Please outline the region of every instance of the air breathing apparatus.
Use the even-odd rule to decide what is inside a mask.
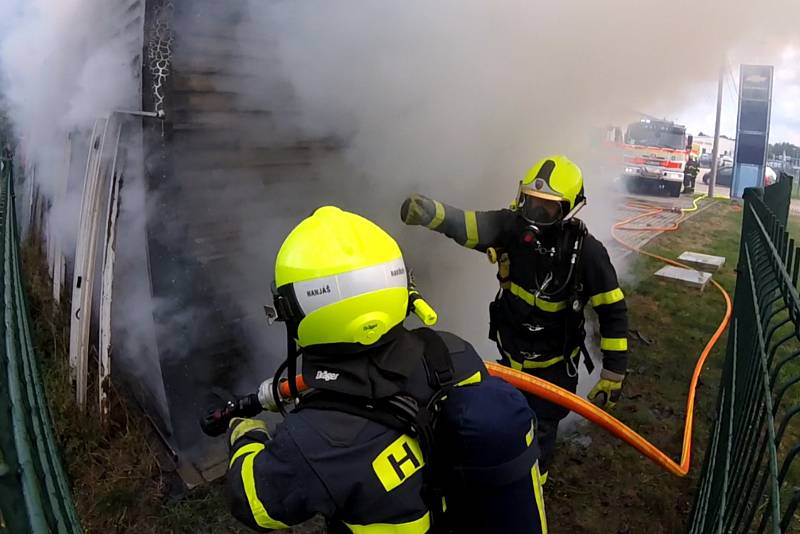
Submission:
[[[543,224],[529,221],[523,218],[526,223],[520,235],[520,243],[524,246],[529,246],[542,256],[556,257],[557,246],[545,247],[541,240],[541,236],[546,232],[558,229],[558,234],[563,236],[563,243],[567,247],[571,232],[566,230],[571,227],[575,228],[575,238],[572,244],[572,250],[569,262],[569,270],[561,285],[554,290],[549,290],[555,278],[553,272],[548,272],[543,281],[535,280],[536,286],[534,294],[536,298],[540,297],[551,298],[566,290],[575,273],[586,232],[585,224],[580,220],[576,218],[576,214],[587,204],[585,198],[580,198],[566,216],[555,222]],[[487,256],[491,264],[497,264],[505,252],[494,248],[488,248]],[[518,200],[511,206],[516,212],[520,204]],[[572,302],[573,307],[577,304]]]

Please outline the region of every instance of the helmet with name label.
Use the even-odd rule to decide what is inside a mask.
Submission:
[[[296,340],[301,347],[335,343],[353,343],[372,345],[391,329],[401,323],[407,315],[409,298],[409,281],[401,251],[395,240],[376,224],[360,216],[332,206],[326,206],[318,209],[291,231],[279,250],[275,264],[275,279],[273,290],[278,317],[296,328]]]

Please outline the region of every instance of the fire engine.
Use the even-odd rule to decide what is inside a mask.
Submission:
[[[679,196],[683,185],[684,169],[689,157],[693,152],[693,136],[687,136],[685,126],[669,121],[648,118],[629,124],[623,138],[620,130],[616,128],[615,144],[621,150],[624,168],[621,176],[632,192],[657,189],[675,197]]]

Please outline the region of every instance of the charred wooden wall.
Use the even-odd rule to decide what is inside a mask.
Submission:
[[[170,419],[159,426],[177,453],[207,480],[219,474],[225,445],[201,436],[197,420],[209,403],[233,394],[249,393],[276,365],[284,346],[282,329],[268,330],[259,303],[266,304],[272,275],[271,255],[291,221],[313,208],[301,199],[304,189],[313,188],[320,162],[332,151],[329,144],[303,137],[292,128],[291,88],[280,78],[269,35],[243,31],[249,17],[245,1],[183,0],[149,1],[147,25],[150,67],[145,66],[145,109],[164,109],[164,122],[150,122],[145,135],[148,200],[147,250],[160,364]],[[169,52],[169,63],[158,65],[159,50]]]

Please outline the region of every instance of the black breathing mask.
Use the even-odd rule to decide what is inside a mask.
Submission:
[[[523,192],[519,196],[517,210],[521,217],[531,224],[539,228],[554,225],[564,218],[564,209],[562,201],[546,199],[530,195]]]

